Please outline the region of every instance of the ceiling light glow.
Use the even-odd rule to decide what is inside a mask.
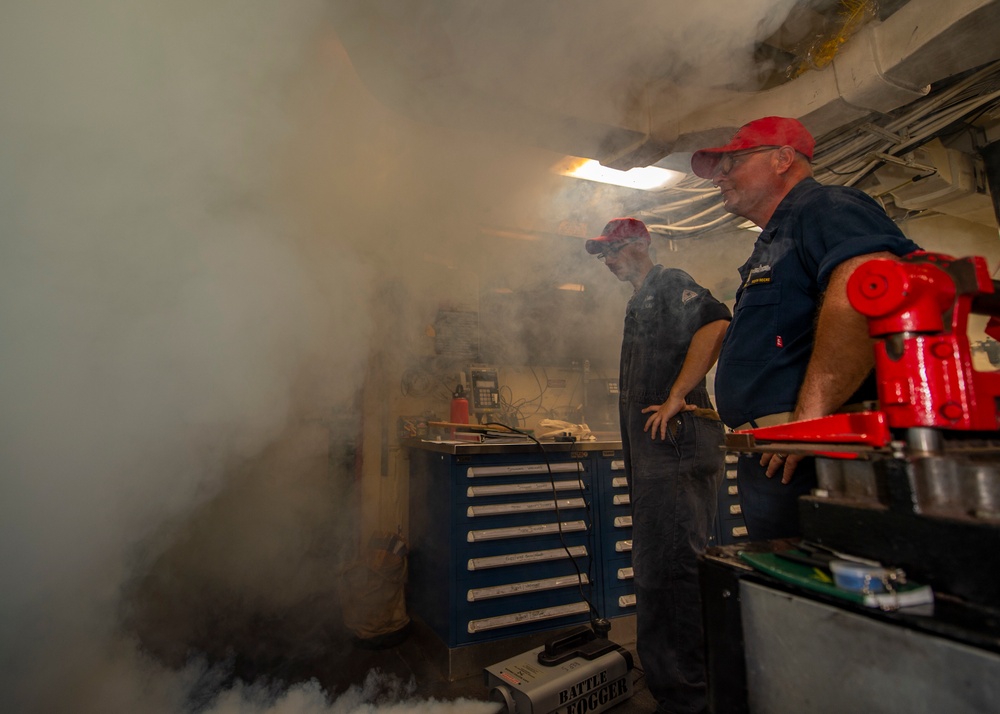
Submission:
[[[653,190],[665,188],[679,182],[685,175],[684,173],[652,166],[634,168],[627,171],[621,171],[603,166],[596,160],[571,157],[556,166],[556,171],[566,176],[642,190]]]

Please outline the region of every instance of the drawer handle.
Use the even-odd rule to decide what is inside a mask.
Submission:
[[[569,557],[587,557],[587,546],[572,546],[568,548],[559,548],[486,557],[469,559],[467,563],[467,571],[473,571],[501,567],[516,566],[531,563],[565,559]]]
[[[584,508],[586,504],[583,498],[561,499],[557,501],[532,501],[485,505],[467,507],[467,517],[471,518],[494,515],[557,510],[557,505],[559,510],[578,508]]]
[[[557,618],[585,612],[589,612],[589,605],[583,601],[564,605],[482,619],[468,622],[467,628],[468,634],[473,634],[503,627]]]
[[[587,573],[583,573],[579,576],[566,576],[507,584],[483,588],[475,588],[467,590],[467,602],[473,602],[496,598],[507,597],[522,594],[556,589],[590,583]]]
[[[467,497],[471,498],[504,495],[509,495],[525,493],[550,493],[554,491],[576,490],[585,491],[585,485],[582,481],[556,480],[554,484],[547,482],[532,482],[516,484],[505,484],[482,486],[471,486],[467,488]]]
[[[532,464],[493,466],[467,467],[467,478],[473,478],[525,474],[543,474],[554,473],[583,472],[585,467],[580,463],[554,463],[550,465],[543,463]]]
[[[564,522],[560,531],[560,523],[552,523],[524,526],[477,530],[467,532],[467,542],[472,543],[486,541],[498,540],[539,535],[586,531],[587,527],[585,522],[581,520]]]

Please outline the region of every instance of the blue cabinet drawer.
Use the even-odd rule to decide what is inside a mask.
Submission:
[[[456,643],[461,644],[523,634],[575,622],[589,621],[587,600],[595,604],[598,599],[598,586],[591,571],[592,565],[585,548],[573,548],[576,563],[563,554],[561,558],[531,563],[504,563],[473,572],[471,577],[457,581],[461,597],[455,602],[453,630]]]

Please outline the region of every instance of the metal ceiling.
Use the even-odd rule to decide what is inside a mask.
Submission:
[[[554,0],[547,2],[442,0],[404,4],[386,0],[341,0],[333,9],[338,33],[361,79],[380,100],[416,120],[498,135],[563,154],[592,158],[614,168],[655,165],[686,170],[691,150],[725,141],[740,125],[756,117],[774,114],[799,117],[818,138],[816,168],[819,181],[856,185],[882,197],[892,212],[899,189],[887,184],[928,177],[927,160],[963,153],[975,162],[976,148],[992,136],[997,121],[1000,0],[887,0],[765,0],[701,3],[672,0],[636,0],[625,5],[594,0]],[[642,198],[637,208],[656,231],[674,237],[691,236],[741,221],[723,212],[716,189],[692,176],[674,188]],[[932,199],[926,209],[910,195],[902,210],[941,210],[943,201]],[[913,153],[938,138],[944,150]]]
[[[888,114],[874,112],[818,137],[813,164],[816,178],[824,184],[855,185],[879,199],[890,214],[900,219],[930,209],[993,226],[995,218],[977,149],[999,138],[994,131],[1000,121],[1000,62],[996,62],[943,82],[924,97]],[[692,175],[636,210],[652,231],[677,238],[744,223],[744,219],[725,212],[717,189],[710,183]],[[961,162],[962,176],[953,164]]]

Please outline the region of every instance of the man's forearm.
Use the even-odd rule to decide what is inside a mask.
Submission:
[[[873,366],[873,355],[866,322],[859,314],[849,315],[836,314],[832,311],[821,319],[823,334],[821,339],[818,325],[812,357],[799,393],[793,419],[797,420],[814,418],[831,414],[844,405],[861,384]],[[859,325],[855,317],[862,318]]]
[[[670,395],[683,400],[691,390],[701,383],[707,373],[715,363],[721,349],[722,341],[729,323],[729,320],[717,320],[699,328],[692,337],[683,365],[671,389]]]
[[[655,440],[658,434],[661,440],[666,438],[668,420],[680,412],[695,409],[695,405],[687,405],[686,395],[701,382],[718,357],[725,332],[728,325],[728,320],[717,320],[702,327],[692,336],[683,365],[665,401],[661,404],[649,405],[642,410],[643,414],[650,414],[643,429]]]
[[[878,253],[857,257],[844,262],[834,270],[829,280],[817,321],[812,352],[807,371],[799,392],[793,419],[798,420],[814,418],[831,414],[844,405],[862,383],[874,364],[873,349],[866,318],[853,309],[847,298],[846,283],[851,274],[862,263],[875,258],[895,258],[891,253]]]

